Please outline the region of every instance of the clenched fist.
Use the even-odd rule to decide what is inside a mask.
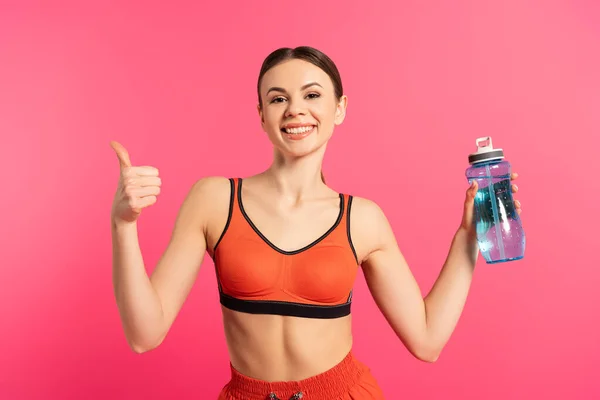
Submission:
[[[127,150],[120,144],[114,141],[110,143],[118,158],[120,166],[120,176],[117,190],[113,202],[111,216],[112,220],[116,223],[130,223],[136,221],[141,213],[142,209],[152,205],[156,202],[158,194],[160,193],[161,180],[158,175],[158,171],[155,167],[143,166],[136,167],[132,166]]]

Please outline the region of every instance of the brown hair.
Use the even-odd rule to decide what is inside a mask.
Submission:
[[[343,86],[339,72],[334,62],[325,54],[319,50],[308,46],[302,46],[294,48],[279,48],[268,55],[263,62],[260,71],[257,84],[257,89],[259,105],[262,109],[263,104],[260,93],[260,86],[264,75],[268,70],[285,61],[293,59],[297,59],[309,62],[323,70],[330,78],[333,84],[335,95],[338,100],[343,96]],[[325,182],[324,174],[321,171],[321,179]]]

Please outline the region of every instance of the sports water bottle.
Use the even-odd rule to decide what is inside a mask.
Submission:
[[[474,220],[479,250],[488,264],[518,260],[524,258],[526,239],[522,224],[513,201],[511,178],[511,164],[504,159],[504,153],[502,149],[493,149],[491,136],[476,139],[477,151],[469,155],[468,160],[471,165],[466,171],[466,176],[469,182],[476,180],[478,184],[478,191],[474,200]]]

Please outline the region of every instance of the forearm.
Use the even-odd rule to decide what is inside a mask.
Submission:
[[[135,223],[123,225],[116,225],[112,223],[113,271],[113,287],[124,331],[128,342],[134,351],[140,352],[148,350],[156,346],[163,335],[164,327],[164,318],[160,300],[153,287],[146,271],[138,239],[137,225]]]
[[[445,263],[433,287],[424,300],[425,304],[427,340],[431,349],[438,354],[445,345],[454,331],[464,307],[471,284],[478,253],[477,243],[474,233],[460,228],[454,237]]]

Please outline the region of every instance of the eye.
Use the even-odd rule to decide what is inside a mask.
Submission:
[[[283,97],[279,96],[275,97],[269,102],[272,103],[279,103],[285,100]]]
[[[320,97],[320,94],[318,93],[310,93],[306,96],[310,99],[315,99]]]

